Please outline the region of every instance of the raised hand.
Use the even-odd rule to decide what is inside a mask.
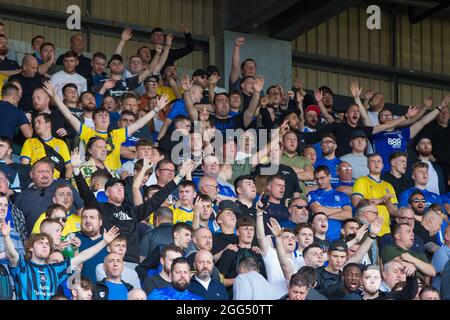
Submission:
[[[114,226],[108,231],[104,230],[103,237],[103,241],[104,239],[106,243],[109,244],[119,235],[119,228],[115,226]]]
[[[261,75],[257,75],[255,79],[255,81],[253,87],[254,90],[259,93],[260,92],[263,90],[264,84],[264,77]]]
[[[360,89],[358,82],[354,81],[350,83],[350,89],[353,97],[354,97],[355,100],[360,98],[362,91],[363,88],[361,87]]]
[[[314,96],[318,104],[319,103],[321,102],[323,98],[323,94],[322,93],[319,89],[315,89],[314,92]]]
[[[271,231],[273,235],[277,238],[282,236],[282,232],[283,232],[281,227],[277,220],[273,218],[270,218],[268,223],[267,224],[267,225]]]
[[[294,88],[298,90],[299,91],[303,89],[303,84],[301,80],[299,79],[295,79],[294,82]]]
[[[361,241],[364,236],[367,232],[368,228],[368,226],[369,225],[365,224],[360,228],[359,228],[356,234],[355,238],[357,242],[357,243]]]
[[[105,81],[103,85],[103,87],[105,90],[109,90],[115,87],[117,81],[115,80],[110,79],[106,81]]]
[[[61,128],[57,130],[56,133],[59,137],[63,137],[67,136],[67,131],[63,128]]]
[[[365,93],[365,97],[364,97],[367,102],[373,97],[374,93],[372,90],[367,90]]]
[[[383,225],[384,218],[380,216],[378,216],[370,225],[370,226],[369,230],[371,234],[376,235],[380,233],[382,228],[382,223]]]
[[[71,164],[73,168],[78,168],[80,167],[82,163],[81,158],[79,153],[79,149],[76,147],[71,153]]]
[[[157,98],[157,105],[154,110],[157,113],[164,108],[167,104],[169,100],[169,98],[167,94],[163,94],[161,97]]]
[[[188,91],[192,88],[193,82],[192,80],[191,82],[190,76],[187,74],[183,74],[181,78],[181,86],[184,91]]]
[[[415,117],[420,111],[421,109],[421,107],[417,106],[410,106],[407,112],[408,119],[409,118]]]
[[[166,37],[166,45],[169,47],[171,47],[173,42],[174,35],[171,33],[169,33]]]
[[[7,224],[5,220],[4,220],[0,222],[1,233],[4,238],[10,235],[11,229],[10,222],[9,220]]]
[[[186,176],[188,172],[192,172],[194,167],[194,163],[192,160],[188,160],[184,162],[180,168],[178,174],[180,177],[184,177]]]
[[[78,249],[81,245],[81,241],[78,237],[74,237],[70,239],[70,244],[74,246],[75,248],[73,249]]]
[[[199,120],[203,122],[208,120],[209,118],[209,112],[208,112],[205,104],[202,109],[199,113]]]
[[[245,38],[243,37],[238,37],[235,42],[235,46],[238,47],[240,47],[244,45],[245,43]]]
[[[185,33],[189,33],[189,27],[188,29],[187,25],[183,24],[180,24],[179,29],[181,32]]]
[[[304,99],[304,95],[301,95],[303,94],[299,91],[298,90],[295,94],[295,98],[297,103],[302,103]]]
[[[261,200],[262,200],[263,195],[264,197],[264,191],[260,196],[258,201],[257,202],[255,206],[257,213],[262,213],[260,212],[264,213],[265,211],[264,212],[265,207]]]
[[[55,88],[49,81],[45,81],[43,87],[43,89],[47,92],[50,97],[55,97],[57,94],[56,86]]]
[[[155,46],[155,48],[156,54],[160,55],[163,51],[163,46],[158,44]]]
[[[194,214],[197,216],[199,216],[201,211],[203,210],[203,204],[204,204],[203,200],[199,197],[198,196],[194,204]]]
[[[127,27],[122,31],[121,38],[121,39],[125,41],[129,41],[133,36],[132,31],[132,29],[128,27]]]
[[[143,160],[143,168],[146,172],[147,171],[152,168],[153,165],[152,164],[150,160],[150,158],[148,158],[144,157]]]

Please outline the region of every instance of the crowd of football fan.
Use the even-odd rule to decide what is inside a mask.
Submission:
[[[401,116],[386,108],[383,93],[361,88],[356,81],[349,84],[354,103],[338,108],[334,93],[325,85],[313,91],[306,90],[297,78],[291,89],[268,83],[257,71],[257,62],[250,58],[241,61],[241,47],[252,45],[237,37],[232,55],[232,68],[225,75],[213,64],[190,75],[178,75],[174,62],[194,51],[194,42],[186,25],[179,26],[185,37],[185,47],[172,48],[173,36],[156,27],[151,33],[151,47],[143,46],[125,63],[121,52],[133,35],[131,29],[125,28],[115,52],[95,52],[91,59],[82,54],[86,44],[82,33],[71,36],[69,51],[56,58],[53,40],[40,35],[32,38],[32,50],[18,65],[13,48],[8,48],[7,29],[0,21],[0,299],[35,300],[64,299],[81,300],[293,300],[450,299],[450,230],[447,213],[450,209],[450,185],[449,110],[450,94],[442,102],[426,96],[420,106],[406,107]],[[222,78],[228,82],[229,92],[217,85]]]

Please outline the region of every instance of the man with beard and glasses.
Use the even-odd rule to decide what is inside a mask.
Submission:
[[[339,183],[339,177],[337,173],[337,167],[341,161],[338,157],[337,159],[335,152],[338,146],[337,141],[334,135],[330,133],[327,133],[322,136],[321,145],[322,157],[318,158],[315,164],[315,170],[320,166],[327,166],[329,171],[331,175],[331,185],[335,185]]]
[[[228,300],[228,295],[227,291],[225,287],[220,281],[216,280],[211,277],[214,266],[213,256],[210,251],[206,250],[199,250],[195,255],[195,261],[194,263],[196,271],[196,274],[192,277],[191,282],[188,288],[189,291],[207,300]]]
[[[190,267],[187,259],[181,257],[173,260],[171,267],[171,282],[172,286],[159,289],[154,289],[148,296],[148,300],[204,300],[203,298],[196,295],[192,293],[187,289],[190,285],[191,279]]]

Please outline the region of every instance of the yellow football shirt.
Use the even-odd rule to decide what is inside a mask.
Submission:
[[[191,222],[192,224],[193,218],[193,211],[192,209],[190,210],[187,209],[182,207],[178,207],[174,205],[173,205],[169,207],[172,211],[173,213],[173,223],[175,224],[179,222]]]
[[[120,153],[120,148],[122,144],[127,140],[128,134],[127,128],[123,128],[112,130],[108,136],[108,132],[99,132],[92,129],[83,124],[82,124],[80,132],[80,139],[86,146],[90,138],[97,136],[103,138],[107,141],[107,145],[108,155],[106,159],[105,164],[109,169],[113,170],[117,170],[121,168]]]
[[[39,160],[47,156],[44,146],[37,138],[30,138],[25,141],[20,156],[21,160],[23,158],[30,160],[30,165],[32,165]],[[58,153],[62,156],[65,164],[71,163],[69,150],[66,144],[63,140],[52,137],[52,138],[47,141],[44,140],[45,143],[51,147]],[[60,177],[60,172],[55,169],[54,172],[54,178],[56,179],[65,177]]]
[[[167,94],[168,96],[168,102],[170,102],[176,100],[176,96],[175,93],[171,87],[165,86],[159,86],[156,93],[159,97],[160,96],[164,94]]]
[[[371,176],[365,176],[357,179],[354,184],[353,189],[352,195],[359,195],[368,200],[373,199],[379,199],[385,196],[389,189],[389,193],[394,196],[389,200],[394,204],[399,204],[393,187],[390,183],[381,180],[379,181],[374,180]],[[383,235],[391,232],[390,227],[390,215],[385,205],[377,205],[378,213],[379,216],[383,217],[383,224],[380,232],[378,236],[383,236]]]
[[[75,233],[81,230],[81,218],[79,215],[75,214],[71,214],[70,216],[69,214],[67,221],[63,230],[62,231],[62,236],[66,236],[71,233]],[[42,213],[39,217],[37,221],[36,221],[31,234],[35,234],[40,233],[40,226],[42,222],[46,217],[45,213]]]

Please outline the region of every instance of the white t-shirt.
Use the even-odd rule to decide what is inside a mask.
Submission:
[[[280,298],[286,294],[287,294],[288,290],[287,286],[287,282],[285,278],[280,264],[278,258],[276,251],[273,247],[269,246],[267,254],[262,256],[264,263],[266,271],[268,282],[271,284],[275,297]]]
[[[51,84],[55,86],[57,90],[57,93],[61,100],[63,99],[63,95],[62,91],[63,87],[67,84],[72,83],[76,85],[78,89],[78,94],[80,94],[85,91],[87,91],[87,83],[86,79],[77,73],[71,74],[69,74],[64,71],[59,71],[52,76],[50,80]]]
[[[439,186],[439,182],[437,173],[432,164],[430,161],[420,160],[423,162],[427,163],[429,167],[428,170],[429,175],[429,179],[426,186],[426,189],[429,191],[437,194],[440,195]]]

